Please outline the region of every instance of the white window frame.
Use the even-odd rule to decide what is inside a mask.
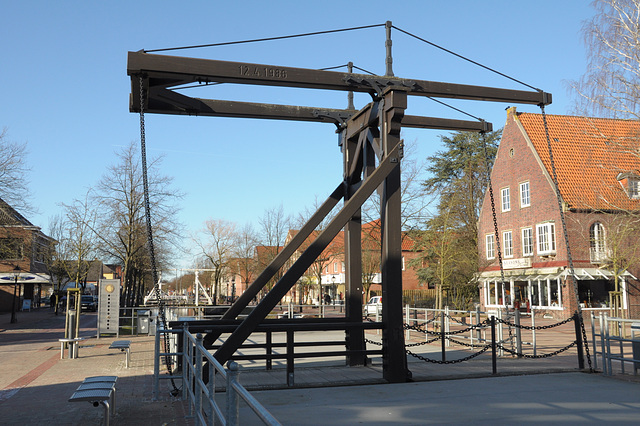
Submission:
[[[523,257],[533,256],[533,227],[528,227],[521,230],[522,242],[522,251]]]
[[[556,254],[555,224],[554,222],[547,222],[549,223],[536,224],[536,240],[537,254],[543,256]]]
[[[527,181],[519,184],[520,191],[520,206],[521,208],[525,207],[529,207],[531,205],[530,190],[530,185],[529,181]]]
[[[504,257],[507,258],[513,258],[514,254],[513,253],[513,236],[512,231],[504,231],[503,234],[503,247]]]
[[[485,237],[485,248],[486,258],[489,259],[495,259],[495,235],[493,234],[487,234]]]
[[[630,177],[629,179],[628,177],[628,190],[629,198],[633,199],[637,199],[640,198],[640,179],[634,177]]]
[[[502,212],[506,212],[510,211],[510,189],[511,188],[507,187],[501,189],[501,210]]]

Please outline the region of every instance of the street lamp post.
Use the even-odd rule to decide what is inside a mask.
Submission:
[[[17,323],[16,310],[17,312],[16,305],[18,282],[18,277],[19,279],[21,269],[17,264],[16,266],[13,271],[14,271],[14,289],[12,305],[12,312],[11,316],[10,323]]]

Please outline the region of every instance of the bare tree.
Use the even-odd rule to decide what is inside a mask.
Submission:
[[[258,268],[262,270],[268,266],[282,249],[285,243],[286,238],[291,225],[291,217],[286,215],[281,204],[279,207],[266,210],[263,216],[259,220],[260,230],[259,239],[261,247],[257,254]],[[281,278],[284,273],[282,267],[273,277],[266,286],[266,291],[270,290],[277,281]]]
[[[5,127],[0,133],[0,198],[16,210],[24,213],[35,212],[29,201],[30,197],[30,193],[28,189],[28,184],[27,175],[30,170],[26,163],[27,145],[9,141],[7,137],[7,131]]]
[[[587,51],[588,62],[587,71],[579,81],[569,83],[577,95],[576,109],[578,113],[584,114],[589,112],[613,118],[640,118],[640,54],[640,0],[596,0],[592,3],[596,10],[596,15],[583,26],[583,34]]]
[[[237,233],[233,251],[234,258],[232,263],[231,268],[241,281],[240,283],[241,287],[246,288],[253,279],[256,273],[258,264],[255,254],[258,239],[256,233],[251,225],[247,224]],[[238,289],[234,286],[231,293],[232,300],[235,300]]]
[[[93,199],[98,210],[98,222],[94,230],[100,239],[102,253],[123,265],[124,287],[122,298],[123,306],[137,306],[143,300],[144,294],[156,284],[150,282],[150,271],[151,265],[148,248],[148,239],[146,227],[142,170],[140,156],[136,146],[133,142],[116,154],[118,162],[109,168],[96,187]],[[183,194],[171,187],[172,178],[161,174],[161,158],[155,158],[148,163],[148,177],[151,218],[156,259],[156,265],[169,265],[171,253],[178,247],[182,226],[177,220],[178,203]]]
[[[343,251],[343,244],[333,240],[316,259],[308,269],[305,276],[314,278],[317,289],[318,303],[322,305],[322,274],[323,270],[327,270],[330,262],[340,255]],[[332,212],[326,216],[300,247],[302,251],[306,250],[323,230],[327,227],[332,219],[335,212]],[[314,213],[320,206],[320,201],[316,198],[313,208],[309,208],[299,215],[298,220],[299,225],[302,226]]]
[[[89,191],[83,200],[77,200],[71,205],[62,204],[65,209],[64,216],[59,224],[59,239],[58,250],[63,259],[63,265],[70,280],[75,283],[75,287],[85,289],[87,276],[91,265],[96,260],[98,240],[94,231],[97,219],[97,211],[90,206]]]
[[[235,243],[237,239],[236,224],[234,223],[222,220],[209,220],[205,222],[204,229],[200,231],[200,235],[193,240],[200,248],[202,256],[208,261],[209,265],[214,271],[212,275],[214,299],[217,303],[219,297],[221,296],[220,291],[221,282],[227,273],[228,265],[229,260],[233,257],[233,251]]]

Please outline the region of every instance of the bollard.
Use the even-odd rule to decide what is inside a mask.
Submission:
[[[514,313],[514,318],[516,338],[516,347],[517,357],[520,358],[522,357],[522,345],[521,330],[520,326],[521,324],[520,311],[516,309]]]
[[[445,343],[445,332],[444,323],[445,315],[444,310],[441,314],[441,322],[440,326],[441,334],[441,343],[442,361],[446,361],[446,357],[445,348],[446,344]]]
[[[574,315],[574,319],[576,335],[576,343],[579,369],[584,369],[583,345],[582,339],[581,326],[581,318],[577,311]]]
[[[492,343],[491,341],[492,349],[492,374],[495,375],[497,374],[497,364],[496,341],[496,321],[495,316],[491,316],[491,333]]]

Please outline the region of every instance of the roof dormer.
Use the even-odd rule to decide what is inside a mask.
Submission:
[[[618,182],[622,187],[625,192],[630,199],[640,199],[640,176],[633,172],[623,172],[618,174],[616,178]]]

